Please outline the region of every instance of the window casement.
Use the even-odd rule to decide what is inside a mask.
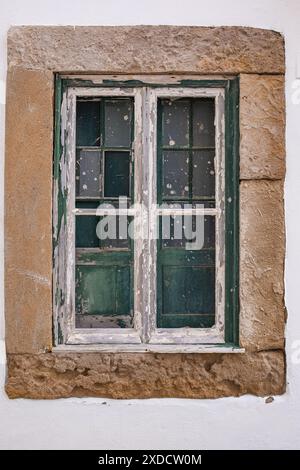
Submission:
[[[54,181],[54,335],[57,348],[85,345],[92,349],[130,351],[180,351],[197,352],[219,347],[224,351],[234,351],[238,346],[238,80],[188,80],[176,85],[137,81],[133,83],[121,80],[98,84],[92,80],[58,77],[56,91]]]

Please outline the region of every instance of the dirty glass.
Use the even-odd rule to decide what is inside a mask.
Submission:
[[[105,204],[117,205],[119,196],[131,197],[131,166],[133,137],[133,99],[120,97],[96,97],[87,99],[77,98],[76,127],[76,207],[78,211],[75,216],[76,240],[76,284],[75,288],[76,306],[75,322],[77,328],[133,328],[133,322],[133,251],[127,228],[132,219],[125,220],[125,232],[119,216],[112,216],[109,230],[107,224],[108,216],[104,216],[96,212],[97,206]],[[115,223],[115,228],[111,232],[112,223]]]

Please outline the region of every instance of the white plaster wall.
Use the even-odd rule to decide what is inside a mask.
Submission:
[[[244,448],[282,448],[287,449],[300,448],[300,324],[299,294],[300,290],[300,208],[300,0],[215,0],[211,3],[205,0],[16,0],[0,0],[0,346],[0,449],[103,448],[155,449]],[[287,337],[288,391],[284,396],[276,397],[273,403],[265,404],[264,399],[249,396],[212,400],[175,400],[167,399],[119,401],[95,399],[74,399],[50,401],[8,400],[3,390],[5,370],[3,301],[3,206],[4,126],[6,59],[6,36],[9,26],[22,24],[53,25],[97,25],[162,24],[191,25],[241,25],[274,29],[285,34],[287,71],[286,83],[287,121],[287,171],[285,195],[287,238],[286,277],[286,303],[288,312]]]

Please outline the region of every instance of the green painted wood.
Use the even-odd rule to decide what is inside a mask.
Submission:
[[[191,251],[183,249],[169,248],[160,250],[158,257],[159,262],[161,266],[167,265],[170,266],[193,266],[195,267],[200,266],[204,266],[213,267],[215,264],[215,249],[205,250],[195,250]]]
[[[181,80],[177,83],[172,83],[168,84],[164,83],[155,83],[139,80],[116,80],[110,79],[104,80],[100,85],[88,79],[70,78],[64,80],[67,87],[87,87],[96,88],[100,86],[103,87],[109,87],[136,88],[145,87],[145,86],[154,88],[169,87],[177,88],[180,87],[193,87],[197,88],[204,87],[208,88],[223,87],[227,87],[227,80],[213,80],[215,79],[207,80],[195,80],[187,79]]]
[[[55,257],[57,252],[61,230],[62,226],[66,220],[66,194],[62,192],[61,169],[61,160],[63,153],[61,143],[61,107],[64,84],[59,74],[55,74],[55,88],[54,131],[54,151],[53,172],[54,188],[56,188],[56,195],[55,208],[57,213],[56,220],[56,226],[52,226],[53,240],[53,268],[56,270],[57,276],[64,277],[64,273],[59,272],[59,267],[55,265]],[[53,343],[64,344],[62,318],[59,314],[55,320],[57,323],[53,329]],[[56,310],[59,311],[61,307],[63,307],[65,300],[65,293],[60,286],[54,284],[53,289],[54,289],[53,296]],[[55,328],[58,331],[57,338],[54,337]]]
[[[226,106],[225,125],[225,163],[226,167],[225,174],[225,191],[226,195],[225,199],[226,203],[225,208],[225,231],[226,229],[225,250],[226,263],[225,272],[225,338],[226,342],[234,345],[239,345],[239,78],[228,81],[226,88],[225,105]]]
[[[131,315],[130,282],[130,270],[129,266],[94,266],[78,265],[76,268],[76,314],[85,314],[106,316]]]
[[[158,326],[160,328],[182,328],[186,327],[193,328],[211,328],[215,323],[215,314],[209,315],[202,314],[196,315],[198,314],[192,315],[184,314],[168,315],[162,314],[159,319]]]
[[[120,251],[121,250],[111,251],[99,251],[101,250],[90,251],[82,249],[77,249],[76,256],[76,264],[88,265],[119,266],[132,265],[132,254],[130,250],[126,250]]]

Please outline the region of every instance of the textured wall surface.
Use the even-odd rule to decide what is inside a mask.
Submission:
[[[259,178],[282,179],[285,173],[285,106],[284,83],[284,76],[280,75],[268,76],[252,74],[241,74],[240,79],[240,123],[241,129],[240,152],[240,177],[243,179],[255,179]]]
[[[62,71],[116,72],[124,73],[124,71],[146,73],[168,72],[218,73],[284,73],[284,43],[281,34],[269,30],[235,27],[210,28],[196,27],[161,26],[107,27],[34,27],[12,28],[8,35],[8,53],[10,66],[18,66],[26,68]]]
[[[284,225],[282,180],[285,171],[284,134],[284,45],[282,36],[271,31],[248,28],[131,27],[125,28],[13,27],[8,36],[7,131],[6,138],[6,203],[9,210],[6,214],[6,321],[8,364],[7,393],[12,397],[51,398],[73,396],[103,396],[119,398],[166,397],[212,398],[250,393],[258,395],[279,394],[285,392],[283,272],[284,264]],[[53,71],[134,72],[242,73],[241,78],[241,184],[240,239],[241,263],[241,344],[246,350],[246,354],[194,354],[190,355],[162,354],[81,354],[39,353],[51,350],[51,255],[52,126],[53,118]],[[30,236],[23,235],[15,223],[15,213],[28,229]],[[24,188],[22,198],[18,191],[20,187]],[[41,183],[37,190],[35,177]],[[37,169],[33,181],[30,175]],[[30,135],[30,146],[25,143]],[[24,145],[23,155],[18,151]]]
[[[285,388],[284,357],[283,351],[263,351],[259,353],[237,354],[125,354],[99,354],[95,353],[69,354],[10,355],[8,364],[9,378],[6,390],[11,398],[23,397],[38,398],[58,398],[72,396],[84,397],[88,395],[118,398],[180,397],[187,398],[216,398],[220,396],[237,396],[248,393],[264,396],[272,394],[281,394]]]

